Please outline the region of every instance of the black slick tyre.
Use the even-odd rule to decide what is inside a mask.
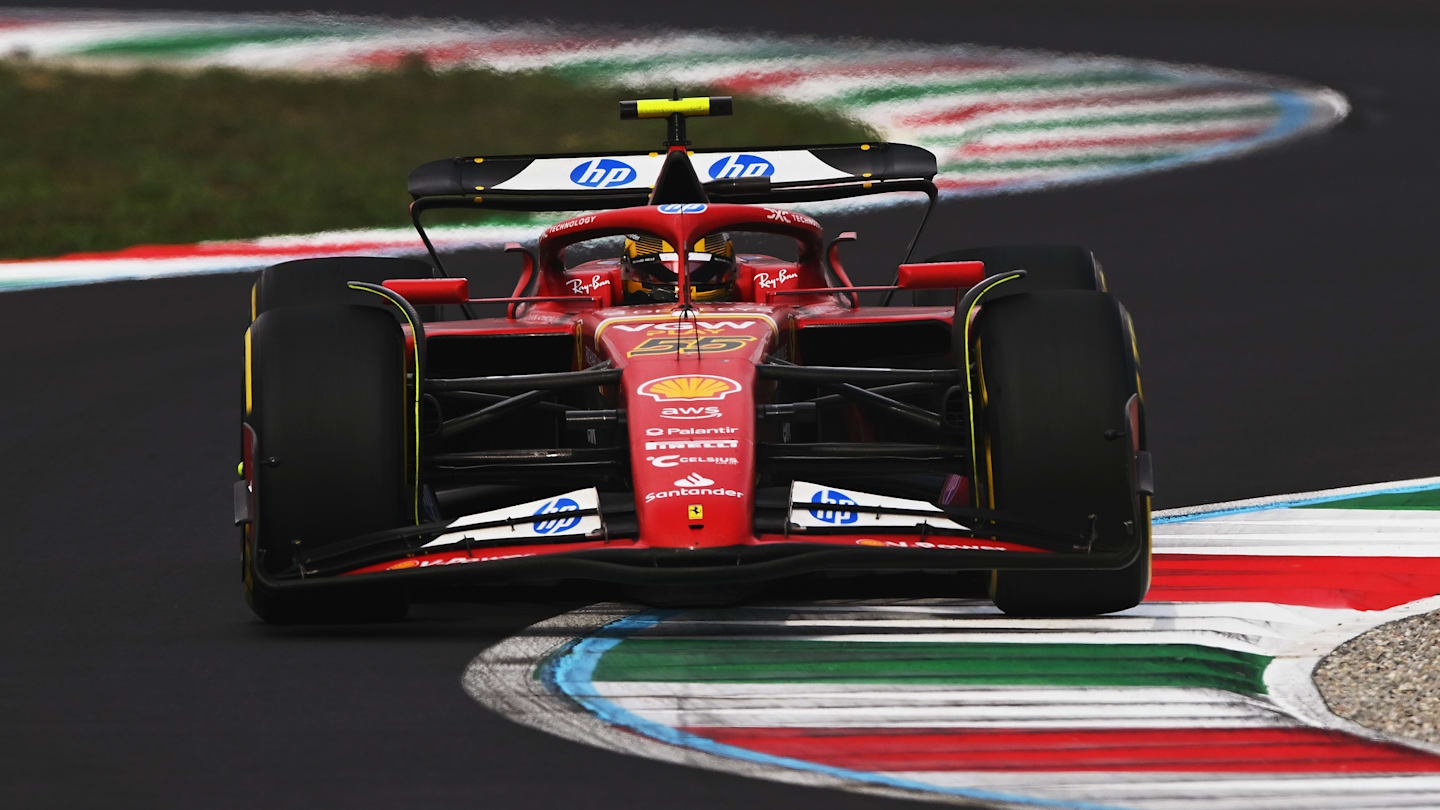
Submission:
[[[432,278],[434,269],[427,263],[412,259],[385,257],[328,257],[296,260],[267,267],[258,274],[252,289],[252,320],[272,309],[286,306],[340,304],[375,305],[381,301],[375,295],[348,289],[345,282],[356,281],[378,284],[388,279]]]
[[[381,309],[353,306],[282,307],[262,313],[248,331],[245,423],[254,431],[255,445],[249,477],[254,489],[252,523],[247,526],[244,548],[244,578],[247,601],[259,618],[276,623],[388,620],[404,617],[406,594],[389,588],[292,589],[272,584],[295,563],[297,553],[313,552],[334,541],[414,523],[414,489],[409,475],[408,424],[403,335],[394,318]]]
[[[1143,443],[1143,407],[1137,395],[1133,403],[1135,428],[1131,428],[1131,397],[1139,394],[1138,364],[1128,317],[1114,296],[1095,291],[1050,291],[1003,298],[983,307],[972,330],[976,406],[977,500],[980,507],[1029,517],[1045,524],[1085,533],[1093,522],[1096,533],[1093,551],[1118,552],[1139,548],[1133,563],[1115,570],[998,571],[993,575],[991,597],[1006,614],[1037,616],[1092,615],[1131,608],[1144,598],[1150,579],[1149,496],[1137,493],[1136,446]]]
[[[1020,269],[1027,270],[1026,284],[1029,290],[1075,290],[1106,291],[1104,276],[1099,263],[1087,248],[1073,245],[1044,245],[1036,244],[969,248],[944,252],[928,258],[926,262],[980,261],[985,263],[985,276],[991,276]],[[916,290],[912,294],[916,306],[951,306],[954,302],[953,292],[946,290]]]

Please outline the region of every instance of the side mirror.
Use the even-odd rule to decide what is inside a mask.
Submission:
[[[910,290],[953,289],[967,289],[980,283],[985,277],[985,267],[982,261],[957,261],[951,262],[917,263],[899,265],[897,277],[899,288]]]
[[[392,279],[383,281],[382,286],[397,293],[416,306],[426,305],[463,304],[469,300],[468,280],[464,278],[426,278],[424,279]]]

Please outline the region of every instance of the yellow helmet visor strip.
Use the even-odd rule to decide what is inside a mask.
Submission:
[[[625,242],[625,255],[632,261],[641,260],[677,260],[676,249],[666,240],[652,236],[628,236]],[[715,258],[734,259],[733,243],[722,234],[712,234],[694,242],[689,259],[705,260]]]

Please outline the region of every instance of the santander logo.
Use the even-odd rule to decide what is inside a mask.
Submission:
[[[674,485],[678,487],[705,487],[713,485],[714,481],[696,473],[692,473],[684,477],[675,481]]]

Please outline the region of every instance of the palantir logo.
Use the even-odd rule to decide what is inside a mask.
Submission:
[[[594,188],[607,188],[621,186],[631,182],[638,176],[636,170],[628,164],[611,158],[598,158],[583,162],[576,166],[570,174],[571,181],[578,185]]]
[[[810,509],[809,514],[815,519],[825,523],[845,525],[856,523],[858,519],[858,512],[847,510],[825,509]],[[842,506],[855,506],[857,502],[844,493],[834,490],[819,490],[811,498],[811,504],[820,504]]]
[[[769,161],[756,155],[747,154],[728,155],[710,165],[708,172],[709,177],[714,180],[772,176],[775,171],[774,165]]]
[[[536,532],[543,535],[554,534],[570,530],[579,524],[581,519],[579,515],[568,515],[558,518],[538,521],[533,524]],[[578,503],[570,498],[560,498],[543,504],[533,515],[546,515],[561,512],[568,512],[579,509]]]

